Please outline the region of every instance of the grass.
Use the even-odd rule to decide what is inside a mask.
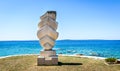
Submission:
[[[99,60],[87,58],[71,57],[66,57],[68,56],[64,57],[60,56],[59,59],[59,65],[57,66],[37,66],[37,56],[33,55],[29,56],[19,56],[11,57],[0,59],[0,71],[120,71],[120,65],[109,65],[109,66],[104,64],[104,60]]]
[[[108,58],[104,60],[107,62],[116,62],[118,60],[115,58]]]

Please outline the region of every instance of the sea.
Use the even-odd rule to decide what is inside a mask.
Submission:
[[[57,55],[58,54],[73,55],[80,54],[88,56],[92,56],[103,57],[107,58],[108,57],[113,57],[119,59],[120,59],[120,40],[57,40],[54,47],[53,46],[53,50],[56,50]],[[39,41],[37,40],[32,40],[28,41],[28,40],[26,41],[0,41],[0,57],[11,56],[17,55],[32,54],[39,54],[43,49],[39,43]]]

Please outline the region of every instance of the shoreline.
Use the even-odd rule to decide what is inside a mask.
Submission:
[[[40,55],[38,54],[19,54],[17,55],[11,55],[5,56],[1,56],[0,59],[11,57],[20,56],[27,56],[36,55]]]
[[[75,54],[73,55],[61,54],[56,54],[59,56],[68,56],[79,57],[86,58],[99,59],[103,59],[101,60],[106,59],[105,57],[101,57],[93,56],[89,56],[83,55],[79,56]],[[20,54],[18,55],[14,55],[4,56],[0,57],[0,59],[11,57],[20,56],[27,56],[36,55],[40,55],[38,54]]]
[[[102,59],[102,60],[107,58],[103,57],[93,56],[81,55],[77,55],[75,54],[73,55],[61,54],[57,56],[69,56],[78,57],[87,58],[98,59]]]

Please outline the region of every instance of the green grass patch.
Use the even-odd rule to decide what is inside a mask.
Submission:
[[[115,58],[106,58],[105,61],[108,62],[116,62],[117,59]]]

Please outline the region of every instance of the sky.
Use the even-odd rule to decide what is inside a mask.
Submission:
[[[0,0],[0,40],[38,40],[37,36],[38,24],[40,21],[40,15],[41,17],[46,11],[50,11],[52,10],[57,12],[57,16],[56,20],[58,23],[58,27],[57,32],[59,32],[59,36],[57,40],[70,39],[76,40],[80,40],[87,39],[85,40],[94,39],[115,40],[120,40],[120,0]]]

